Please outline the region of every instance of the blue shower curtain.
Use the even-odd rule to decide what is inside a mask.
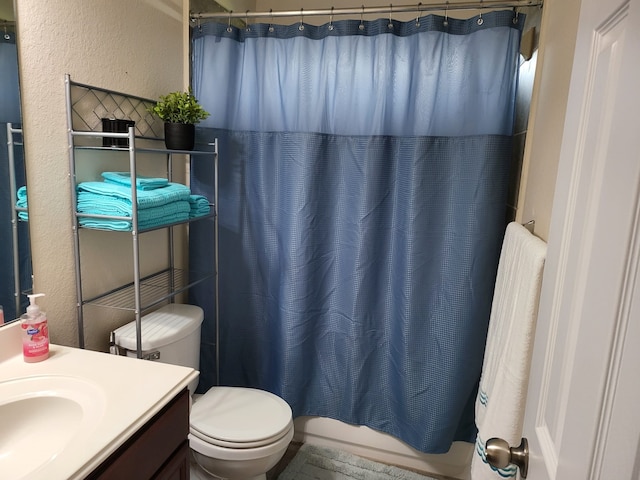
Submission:
[[[410,22],[345,20],[321,26],[254,24],[241,29],[213,23],[195,29],[193,43],[193,91],[211,115],[199,131],[199,142],[220,141],[219,238],[220,266],[220,383],[261,388],[279,394],[290,404],[295,414],[328,417],[386,432],[425,452],[442,453],[456,440],[474,441],[473,405],[480,373],[498,257],[504,228],[519,45],[523,17],[504,10],[465,20],[428,16]],[[210,284],[194,290],[191,300],[205,308],[200,390],[215,384],[215,299]],[[191,269],[213,260],[213,244],[206,236],[207,225],[191,226]],[[212,196],[211,163],[195,161],[192,166],[192,187],[195,192]]]

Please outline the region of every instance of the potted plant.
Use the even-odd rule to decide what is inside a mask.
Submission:
[[[148,110],[155,114],[164,122],[165,144],[168,149],[183,150],[193,150],[195,139],[195,124],[202,120],[207,118],[210,114],[204,110],[190,90],[186,92],[180,91],[172,92],[166,95],[160,96],[158,102]]]

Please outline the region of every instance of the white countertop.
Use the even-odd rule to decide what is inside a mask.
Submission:
[[[22,357],[19,324],[12,325],[0,327],[0,382],[26,377],[63,375],[88,381],[103,393],[104,401],[99,409],[101,418],[91,426],[91,435],[76,435],[64,450],[40,468],[22,477],[19,471],[9,476],[7,471],[2,472],[2,479],[24,478],[30,480],[83,479],[190,383],[199,373],[189,368],[55,345],[51,345],[49,359],[38,363],[25,363]]]

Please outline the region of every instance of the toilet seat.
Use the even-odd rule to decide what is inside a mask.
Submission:
[[[279,440],[277,440],[273,443],[259,447],[251,448],[229,448],[212,444],[199,438],[192,433],[188,434],[189,444],[190,448],[195,452],[211,459],[237,462],[254,461],[258,459],[263,459],[275,455],[279,461],[293,438],[294,434],[293,421],[291,427]]]
[[[257,389],[238,387],[212,387],[209,391],[198,399],[192,406],[190,417],[190,434],[209,444],[232,449],[252,449],[276,443],[293,429],[292,412],[288,404],[281,398],[269,392]]]

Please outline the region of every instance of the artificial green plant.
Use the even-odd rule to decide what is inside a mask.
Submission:
[[[204,110],[190,90],[188,92],[178,91],[169,93],[166,95],[160,96],[158,102],[152,107],[148,110],[155,114],[162,120],[169,123],[195,124],[202,120],[206,119],[210,114]]]

